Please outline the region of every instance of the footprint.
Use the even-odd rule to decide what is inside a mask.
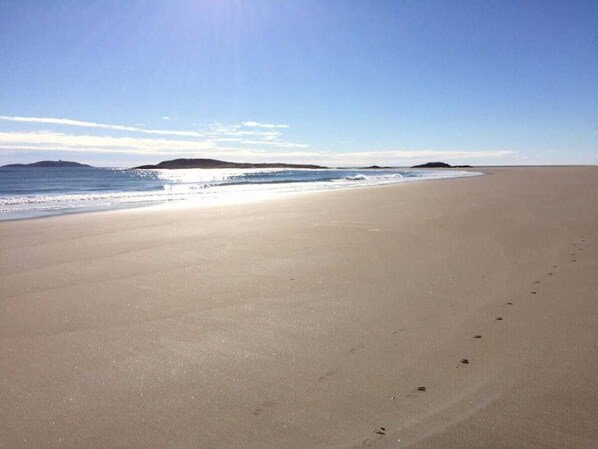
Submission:
[[[460,362],[463,365],[468,365],[470,363],[469,359],[463,358],[465,359],[461,359]]]
[[[474,334],[473,339],[481,339],[482,337],[482,335],[475,335]]]
[[[552,276],[553,274],[554,273],[550,272],[549,271],[548,276]]]
[[[540,281],[537,280],[532,283],[534,284],[540,284]]]
[[[508,302],[503,305],[509,305],[509,306],[514,304],[512,303],[514,302]]]
[[[318,381],[323,381],[327,380],[331,377],[333,377],[336,373],[336,371],[332,370],[330,370],[318,379]]]
[[[265,412],[268,408],[274,407],[277,403],[274,401],[266,401],[261,404],[255,409],[253,410],[252,414],[256,416],[258,416]]]
[[[377,445],[378,441],[382,439],[386,436],[386,428],[384,427],[380,427],[374,431],[375,436],[376,435],[375,439],[370,438],[366,438],[362,443],[362,447],[372,447],[376,445]]]
[[[406,395],[407,398],[414,398],[418,397],[419,394],[423,392],[426,392],[427,388],[424,386],[419,386]]]
[[[391,335],[395,335],[403,332],[409,329],[407,328],[400,328],[396,330],[391,333]]]
[[[502,317],[498,317],[494,320],[497,321],[501,321],[504,319]]]
[[[535,294],[534,295],[538,293],[536,291],[532,291],[531,294]]]
[[[365,344],[361,343],[358,344],[350,348],[348,352],[352,353],[352,354],[360,350],[361,349],[365,348]]]

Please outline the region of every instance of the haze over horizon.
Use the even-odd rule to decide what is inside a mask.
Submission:
[[[358,1],[294,2],[254,1],[88,2],[62,1],[55,4],[12,0],[0,3],[0,53],[4,69],[0,73],[0,165],[50,159],[74,160],[99,166],[128,166],[184,157],[203,157],[239,162],[281,162],[329,165],[412,165],[432,160],[475,165],[598,164],[598,3],[589,1],[553,2],[377,2],[374,6]]]

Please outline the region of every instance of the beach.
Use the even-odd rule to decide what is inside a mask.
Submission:
[[[592,448],[598,443],[598,166],[579,167],[514,167],[475,169],[486,176],[300,194],[251,204],[185,208],[122,210],[0,222],[0,448],[8,448],[434,448]]]

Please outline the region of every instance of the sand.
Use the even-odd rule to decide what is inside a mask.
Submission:
[[[598,448],[598,167],[488,168],[489,176],[299,195],[255,204],[176,210],[144,209],[95,213],[0,223],[0,448],[409,448]]]

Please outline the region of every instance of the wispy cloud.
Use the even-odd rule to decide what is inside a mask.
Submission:
[[[143,154],[194,153],[215,147],[212,141],[196,141],[172,139],[160,139],[129,137],[97,136],[85,135],[75,135],[43,131],[41,132],[18,132],[0,133],[0,144],[4,148],[13,147],[41,151],[50,151],[54,150],[73,151],[113,152]]]
[[[476,160],[492,160],[504,158],[515,154],[515,152],[506,150],[489,150],[471,151],[449,150],[440,151],[438,150],[389,150],[385,151],[367,151],[338,153],[332,152],[318,152],[315,156],[312,152],[312,159],[317,163],[330,166],[367,166],[371,165],[394,166],[406,166],[429,161],[437,160],[450,162],[459,160],[474,164]]]
[[[462,159],[499,158],[512,155],[512,151],[489,150],[485,151],[458,151],[406,150],[372,151],[339,153],[320,151],[282,151],[235,147],[218,146],[212,141],[195,141],[171,139],[154,139],[146,138],[74,135],[46,132],[34,133],[0,133],[0,150],[5,151],[23,150],[34,151],[58,151],[108,153],[123,153],[174,157],[185,156],[227,158],[240,161],[256,161],[310,162],[334,166],[343,165],[368,165],[372,164],[389,165],[402,165],[410,161],[436,159],[449,160]],[[300,144],[288,144],[282,143],[275,148],[305,148]]]
[[[236,137],[243,136],[255,136],[266,139],[270,140],[274,140],[281,137],[281,133],[277,131],[256,131],[240,130],[236,127],[220,127],[216,128],[210,127],[210,130],[204,132],[204,135],[209,136],[232,136]]]
[[[333,166],[394,165],[405,165],[432,160],[452,160],[472,161],[478,159],[498,159],[514,155],[514,151],[502,150],[483,150],[479,151],[390,149],[381,151],[368,151],[346,152],[308,150],[308,143],[285,141],[280,130],[289,126],[254,122],[247,122],[232,125],[212,124],[201,130],[181,130],[151,129],[70,119],[11,116],[1,115],[0,121],[99,129],[105,130],[108,135],[76,134],[44,130],[0,132],[0,151],[4,153],[18,151],[60,151],[98,153],[118,153],[162,157],[211,157],[246,162],[270,162],[275,161],[319,164]]]
[[[362,157],[377,158],[406,159],[439,158],[450,160],[468,158],[481,158],[502,157],[514,154],[514,151],[502,150],[465,151],[453,150],[440,151],[438,150],[390,150],[386,151],[370,151],[346,153],[339,153],[339,155],[351,155],[356,158],[364,158]]]
[[[131,126],[127,126],[61,118],[31,117],[0,115],[0,120],[12,122],[31,123],[102,129],[126,132],[130,132],[154,135],[203,138],[218,137],[258,137],[262,139],[274,141],[281,137],[281,132],[276,130],[252,130],[242,129],[242,125],[229,125],[215,124],[209,125],[207,130],[203,131],[195,130],[178,130],[156,129],[146,129],[143,125]],[[279,128],[287,127],[287,125],[279,125],[259,124],[261,128],[270,128],[274,127]]]
[[[244,121],[246,122],[242,122],[242,125],[246,127],[268,128],[289,128],[290,126],[291,125],[283,124],[276,124],[264,123],[253,121]]]
[[[287,148],[308,148],[310,145],[302,143],[286,142],[280,142],[268,140],[263,141],[255,140],[241,140],[240,142],[245,144],[252,145],[270,146],[274,147]]]
[[[24,117],[18,116],[7,116],[1,115],[0,120],[6,121],[30,123],[48,124],[55,125],[79,127],[106,129],[120,131],[138,132],[146,134],[191,137],[201,137],[202,133],[195,131],[182,131],[174,130],[152,129],[147,129],[136,126],[128,126],[109,124],[61,118]]]
[[[171,120],[171,117],[169,116],[162,116],[161,119],[163,120],[167,120],[165,121]]]

